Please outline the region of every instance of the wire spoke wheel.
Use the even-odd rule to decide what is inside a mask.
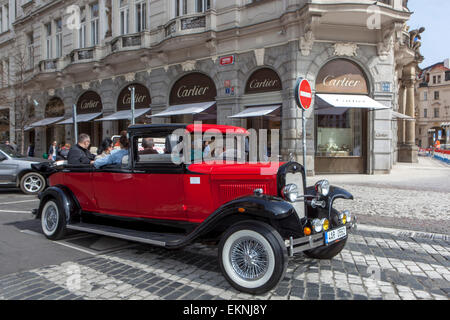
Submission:
[[[262,278],[268,269],[268,253],[262,244],[255,239],[247,237],[248,238],[242,238],[236,241],[232,246],[230,252],[230,262],[235,272],[243,279],[249,281],[256,280]]]

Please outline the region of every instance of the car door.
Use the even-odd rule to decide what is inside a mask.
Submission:
[[[126,160],[121,166],[111,166],[96,170],[92,173],[95,198],[97,208],[97,212],[108,215],[117,216],[132,217],[136,217],[136,198],[133,174]]]
[[[15,183],[16,175],[17,175],[18,163],[5,154],[3,151],[0,151],[0,184],[10,184]]]
[[[144,136],[134,137],[133,164],[134,188],[136,203],[136,212],[139,217],[152,219],[165,220],[172,220],[187,221],[187,216],[184,203],[184,186],[183,182],[184,166],[173,164],[170,152],[167,148],[166,140],[170,132],[154,132]],[[152,141],[149,148],[145,149],[144,139],[148,139]]]

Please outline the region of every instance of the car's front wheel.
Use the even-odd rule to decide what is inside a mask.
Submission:
[[[45,189],[46,183],[45,179],[41,174],[34,172],[31,172],[27,173],[21,178],[20,183],[20,187],[22,191],[26,194],[31,195],[36,195]]]
[[[59,202],[57,199],[50,199],[44,204],[41,215],[41,224],[42,230],[44,234],[48,239],[53,240],[58,240],[63,238],[66,232],[66,218]]]
[[[225,233],[220,242],[219,247],[219,261],[221,269],[225,277],[232,286],[241,291],[252,294],[262,294],[272,289],[283,279],[287,266],[288,260],[287,249],[282,238],[274,228],[267,224],[255,221],[250,221],[237,224]]]

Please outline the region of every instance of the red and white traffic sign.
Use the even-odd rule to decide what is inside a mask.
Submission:
[[[235,59],[234,56],[235,55],[230,55],[232,56],[228,56],[220,58],[220,65],[224,66],[227,65],[234,64]]]
[[[311,107],[312,101],[312,89],[310,84],[308,80],[300,78],[297,82],[295,93],[296,100],[298,107],[307,110]]]

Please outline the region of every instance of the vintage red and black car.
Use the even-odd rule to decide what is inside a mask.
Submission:
[[[159,125],[137,125],[129,127],[130,150],[129,155],[121,165],[104,167],[58,165],[51,167],[42,165],[39,169],[49,174],[50,187],[39,195],[41,205],[34,212],[41,221],[42,229],[47,238],[54,240],[63,238],[67,230],[74,230],[120,238],[171,249],[178,249],[196,242],[218,244],[219,263],[224,276],[236,289],[249,293],[261,294],[275,287],[284,276],[288,261],[294,254],[303,253],[310,257],[320,259],[331,259],[342,251],[346,243],[349,231],[356,226],[356,219],[347,211],[339,212],[332,207],[335,199],[354,199],[350,193],[323,180],[307,188],[304,167],[293,161],[282,163],[248,163],[228,162],[221,164],[204,162],[190,164],[183,162],[176,164],[171,157],[174,146],[173,131],[182,129],[189,134],[202,133],[211,129],[224,133],[246,134],[246,129],[228,126],[163,124]],[[142,150],[141,141],[148,138],[154,139],[156,152],[145,154]]]

